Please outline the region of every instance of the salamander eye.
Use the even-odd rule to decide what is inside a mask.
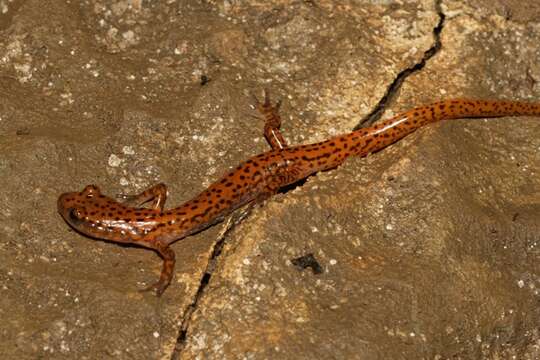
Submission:
[[[69,212],[69,216],[70,220],[74,221],[75,222],[80,222],[82,217],[81,214],[80,210],[76,209],[71,209]]]

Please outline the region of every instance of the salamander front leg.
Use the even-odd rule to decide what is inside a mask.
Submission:
[[[160,183],[147,189],[141,193],[136,195],[131,195],[121,194],[117,195],[117,198],[121,199],[125,205],[135,207],[140,207],[151,200],[150,208],[156,210],[163,211],[163,210],[167,195],[167,189],[165,184]]]
[[[167,245],[165,245],[160,242],[159,241],[154,249],[158,252],[163,259],[163,265],[162,270],[159,281],[144,289],[139,291],[143,292],[150,291],[155,291],[157,296],[160,297],[172,280],[175,263],[175,254],[173,250]]]
[[[283,136],[280,131],[281,121],[279,114],[279,110],[281,103],[281,101],[276,102],[274,106],[270,100],[269,92],[265,88],[264,93],[264,102],[262,103],[254,96],[253,96],[256,108],[263,117],[265,121],[264,131],[264,135],[267,141],[274,150],[284,149],[288,146]]]

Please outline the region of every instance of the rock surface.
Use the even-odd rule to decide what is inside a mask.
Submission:
[[[262,122],[250,107],[252,94],[268,87],[275,98],[283,98],[283,131],[290,144],[313,142],[352,129],[386,96],[385,116],[442,98],[459,97],[540,100],[540,8],[532,3],[525,12],[520,1],[325,1],[182,1],[150,2],[138,0],[68,2],[0,1],[0,279],[0,358],[115,358],[384,359],[506,358],[535,359],[540,358],[540,122],[538,118],[505,118],[449,121],[422,129],[391,147],[364,159],[351,159],[339,168],[310,178],[302,185],[273,197],[239,220],[227,222],[176,243],[177,264],[174,281],[161,299],[137,291],[158,278],[161,262],[154,252],[88,239],[70,230],[56,212],[57,195],[95,182],[108,194],[135,193],[161,180],[169,185],[169,207],[188,199],[247,156],[269,149],[262,137]],[[311,254],[318,265],[301,270],[294,262]],[[432,34],[444,14],[444,21],[436,32],[441,48]]]

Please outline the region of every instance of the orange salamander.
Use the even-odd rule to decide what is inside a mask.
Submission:
[[[540,115],[540,103],[462,99],[446,100],[406,111],[376,125],[358,130],[317,143],[289,147],[280,132],[281,119],[278,113],[280,103],[273,105],[266,92],[263,104],[256,100],[256,107],[265,119],[264,135],[271,147],[270,151],[253,156],[241,163],[194,198],[173,209],[164,210],[167,193],[165,184],[158,184],[137,195],[123,197],[124,201],[119,202],[102,194],[96,185],[88,185],[80,192],[63,193],[57,203],[59,212],[66,222],[79,232],[89,237],[123,243],[136,244],[157,251],[164,261],[159,281],[144,290],[155,290],[158,296],[162,294],[172,279],[176,256],[170,246],[173,242],[200,231],[221,221],[234,210],[244,205],[257,203],[273,195],[281,188],[305,178],[317,172],[337,167],[350,156],[364,156],[377,151],[395,142],[425,125],[442,120],[459,118]]]

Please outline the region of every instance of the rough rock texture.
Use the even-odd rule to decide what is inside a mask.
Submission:
[[[69,229],[56,212],[57,195],[95,182],[108,194],[135,193],[161,180],[169,185],[169,207],[188,199],[247,156],[268,149],[262,137],[262,122],[250,107],[251,94],[268,87],[276,98],[283,98],[283,132],[291,144],[317,141],[355,127],[386,95],[385,116],[448,96],[540,100],[540,7],[515,1],[442,1],[440,9],[434,1],[194,1],[90,0],[82,2],[0,1],[0,319],[0,358],[99,358],[350,359],[540,358],[540,122],[538,118],[506,118],[487,120],[459,120],[433,125],[366,159],[352,159],[339,168],[310,178],[306,183],[264,202],[241,220],[227,222],[175,244],[177,263],[174,281],[161,299],[136,291],[158,278],[161,262],[151,251],[83,238]],[[297,268],[293,260],[311,253],[323,272]],[[444,13],[439,50],[433,32]],[[430,47],[435,54],[419,67]]]

